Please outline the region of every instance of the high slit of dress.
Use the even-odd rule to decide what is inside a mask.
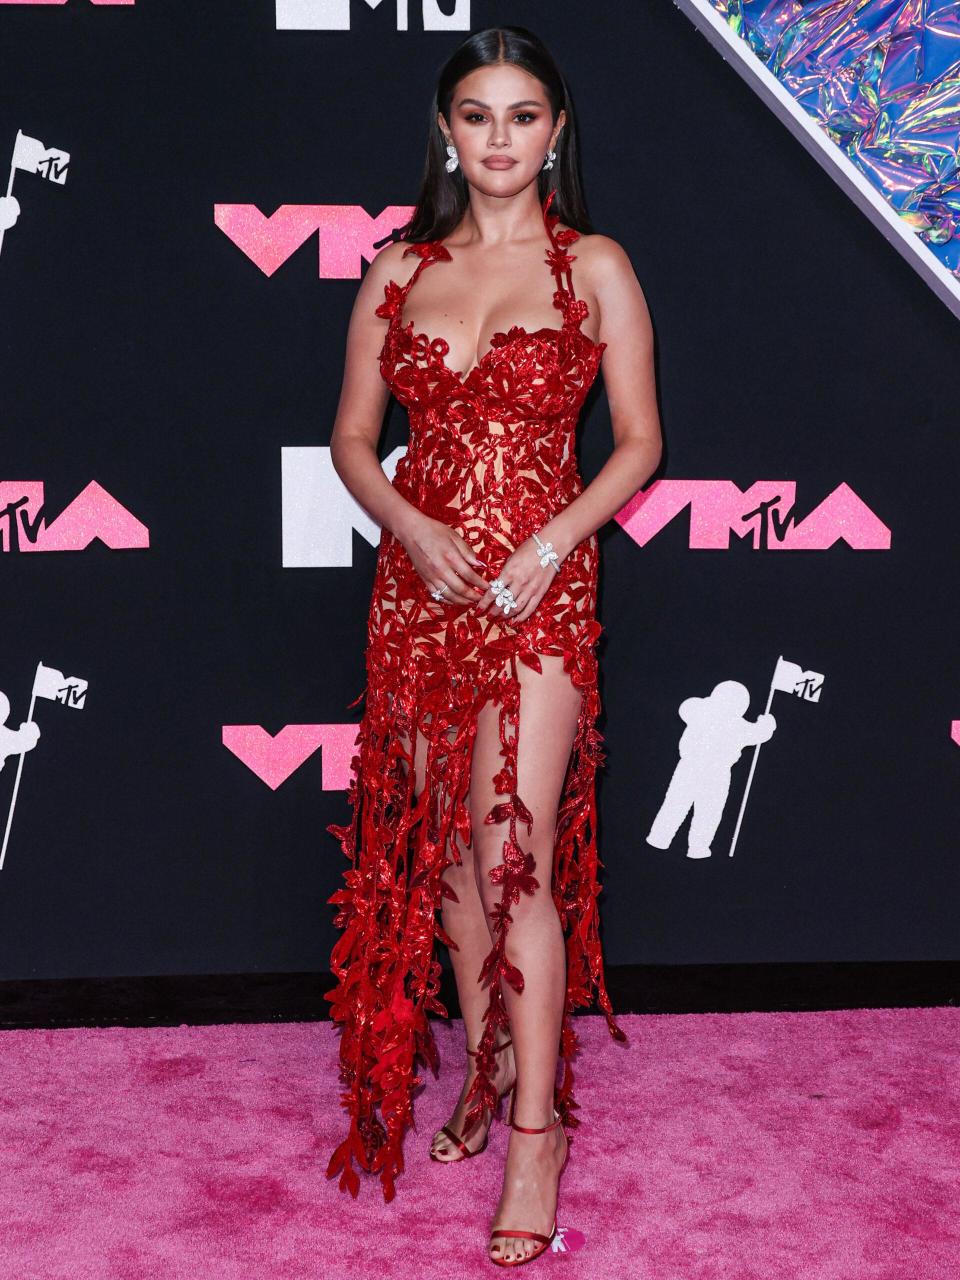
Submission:
[[[550,887],[564,933],[567,977],[559,1050],[563,1073],[553,1101],[567,1129],[578,1128],[572,1061],[580,1046],[570,1014],[597,1001],[614,1039],[626,1042],[607,995],[599,931],[596,773],[603,760],[595,647],[602,630],[596,616],[598,541],[594,533],[565,556],[537,608],[521,622],[432,597],[399,540],[382,530],[367,626],[366,686],[351,707],[365,698],[347,792],[351,821],[328,826],[348,860],[341,887],[329,898],[340,934],[331,953],[331,1018],[340,1025],[339,1077],[350,1127],[331,1155],[326,1174],[356,1198],[362,1171],[378,1176],[387,1202],[403,1169],[403,1135],[412,1123],[418,1059],[438,1075],[439,1057],[428,1015],[450,1016],[438,997],[441,971],[435,943],[457,948],[439,919],[443,896],[457,896],[443,878],[446,868],[462,862],[454,832],[467,848],[472,840],[468,795],[477,716],[488,700],[497,706],[502,765],[492,781],[499,800],[483,817],[487,824],[506,824],[502,861],[487,873],[502,892],[488,916],[494,940],[477,980],[490,989],[462,1137],[467,1137],[496,1102],[494,1045],[497,1029],[509,1027],[502,982],[523,994],[524,976],[507,955],[510,910],[546,876],[524,843],[533,819],[517,787],[517,749],[521,729],[519,663],[541,672],[540,656],[555,655],[582,696],[574,740],[559,802]],[[568,246],[580,237],[573,229],[557,230],[551,192],[541,204],[561,326],[528,332],[521,325],[493,335],[490,349],[465,377],[445,365],[448,343],[402,324],[403,302],[424,268],[452,257],[440,239],[407,246],[420,260],[405,286],[389,281],[376,314],[390,321],[379,360],[381,374],[409,415],[409,444],[391,483],[415,507],[453,527],[485,563],[491,581],[512,551],[584,490],[573,448],[576,425],[606,343],[595,343],[580,330],[589,308],[574,295]],[[417,736],[426,737],[426,771],[422,792],[414,796]]]

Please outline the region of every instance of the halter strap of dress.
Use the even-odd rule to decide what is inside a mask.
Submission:
[[[423,242],[411,243],[404,252],[403,258],[412,253],[420,255],[421,260],[402,288],[404,299],[424,268],[432,262],[440,260],[450,260],[452,256],[439,239]]]
[[[550,266],[560,288],[564,290],[572,300],[576,297],[573,285],[570,264],[576,260],[576,255],[569,254],[567,247],[580,238],[579,233],[570,228],[556,234],[555,228],[559,218],[558,214],[551,211],[550,207],[556,194],[556,189],[552,189],[543,202],[543,213],[544,223],[552,248],[546,252],[546,260]],[[566,284],[562,281],[565,274]]]

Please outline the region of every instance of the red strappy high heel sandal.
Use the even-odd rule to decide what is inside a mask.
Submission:
[[[448,1126],[442,1126],[438,1132],[443,1133],[448,1140],[460,1150],[461,1155],[457,1157],[441,1157],[432,1150],[429,1152],[430,1158],[436,1162],[446,1164],[456,1163],[463,1159],[474,1157],[485,1151],[488,1143],[490,1127],[489,1127],[480,1146],[475,1151],[468,1148],[463,1140]],[[501,1100],[515,1088],[516,1079],[508,1088],[498,1094],[497,1103],[498,1112]],[[498,1052],[513,1043],[510,1038],[495,1047],[494,1052]],[[468,1048],[467,1053],[476,1057],[477,1051]]]
[[[488,1249],[487,1256],[496,1266],[507,1267],[522,1265],[538,1257],[549,1248],[557,1234],[557,1218],[555,1213],[554,1223],[549,1236],[528,1230],[501,1228],[491,1230],[490,1237],[491,1243],[497,1237],[530,1239],[539,1242],[540,1247],[525,1257],[517,1257],[509,1260],[493,1256]],[[511,1103],[508,1124],[518,1131],[529,1134],[538,1134],[547,1132],[561,1124],[561,1116],[554,1110],[555,1119],[543,1128],[529,1128],[518,1125],[513,1118],[516,1095],[514,1091]],[[562,1175],[569,1156],[570,1141],[565,1131],[561,1128],[565,1143],[565,1152],[558,1176]]]

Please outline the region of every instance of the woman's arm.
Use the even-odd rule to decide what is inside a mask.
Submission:
[[[552,542],[561,559],[615,515],[646,482],[659,464],[662,453],[662,437],[657,403],[653,355],[653,331],[645,298],[629,257],[619,244],[608,237],[597,235],[581,240],[580,245],[589,244],[589,254],[580,252],[598,303],[600,326],[598,340],[609,343],[603,354],[601,368],[610,409],[615,446],[605,465],[580,495],[548,521],[539,537]]]
[[[388,322],[374,313],[383,300],[384,284],[391,278],[403,279],[410,274],[410,264],[401,262],[405,244],[396,242],[383,249],[368,267],[355,298],[347,333],[344,372],[331,441],[331,458],[335,470],[351,494],[380,524],[398,537],[405,534],[421,513],[394,488],[383,471],[377,452],[383,419],[390,392],[379,371],[378,359]]]
[[[413,566],[430,589],[446,587],[446,600],[470,604],[485,593],[488,584],[473,567],[485,567],[463,538],[450,527],[425,515],[397,491],[387,478],[376,453],[390,391],[380,373],[378,359],[388,323],[376,314],[388,278],[404,283],[416,269],[402,259],[407,245],[398,241],[382,250],[370,265],[357,292],[348,327],[344,373],[330,447],[334,469],[354,498],[404,545]]]

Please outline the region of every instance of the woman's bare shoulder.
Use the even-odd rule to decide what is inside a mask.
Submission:
[[[420,260],[414,253],[404,257],[410,243],[402,240],[392,242],[379,250],[373,260],[368,265],[355,298],[354,309],[363,313],[367,308],[380,306],[388,292],[387,287],[391,282],[402,288],[407,284]]]
[[[620,243],[611,237],[600,233],[579,233],[579,237],[570,248],[578,259],[578,265],[587,272],[592,283],[596,286],[611,282],[623,274],[634,276],[634,268],[629,255]]]
[[[367,275],[373,276],[372,283],[379,286],[391,280],[401,284],[413,273],[419,260],[418,256],[412,253],[406,256],[410,247],[410,242],[401,240],[392,242],[380,250],[368,268]]]
[[[602,323],[633,327],[636,332],[650,334],[650,315],[644,292],[630,256],[624,247],[612,237],[599,233],[581,234],[571,247],[577,259],[573,272],[574,281],[579,280],[578,295],[589,298],[589,305],[596,304]]]

